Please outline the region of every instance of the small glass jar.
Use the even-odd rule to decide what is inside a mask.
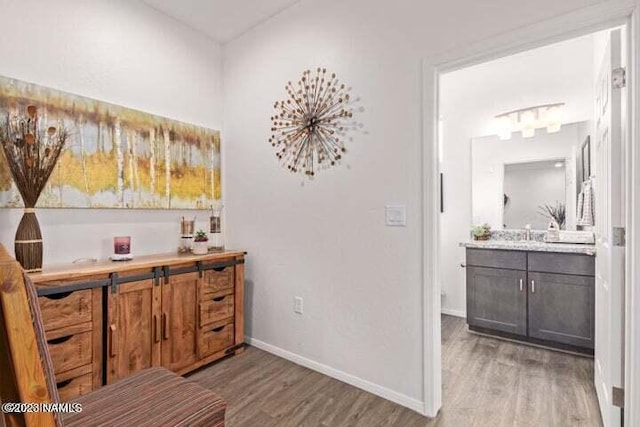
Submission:
[[[114,255],[130,255],[131,251],[131,236],[119,236],[114,238]]]
[[[222,230],[221,218],[221,214],[223,206],[221,203],[215,204],[217,205],[212,205],[211,209],[210,224],[210,236],[209,234],[210,249],[218,251],[224,250],[224,236]]]
[[[180,245],[178,249],[178,253],[188,253],[191,249],[193,243],[193,239],[195,228],[195,224],[196,218],[191,219],[187,219],[184,217],[182,217],[180,223]]]

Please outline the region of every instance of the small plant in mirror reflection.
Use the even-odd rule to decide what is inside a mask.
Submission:
[[[551,220],[556,221],[561,230],[565,228],[566,216],[566,208],[565,204],[558,201],[557,200],[555,206],[550,205],[546,204],[539,206],[539,214]]]

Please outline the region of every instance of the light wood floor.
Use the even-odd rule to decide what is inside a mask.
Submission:
[[[243,353],[192,374],[191,379],[223,396],[229,404],[227,412],[227,426],[232,427],[307,426],[439,426],[465,427],[532,426],[540,427],[601,426],[597,402],[591,379],[593,374],[593,360],[474,335],[467,332],[464,320],[449,316],[442,316],[443,366],[443,408],[436,419],[431,420],[400,406],[346,384],[257,349],[250,347]]]

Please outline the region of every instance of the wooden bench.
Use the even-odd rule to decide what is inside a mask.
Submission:
[[[143,371],[66,403],[80,404],[83,411],[66,413],[42,412],[11,412],[1,414],[0,425],[33,427],[64,426],[146,426],[150,427],[161,426],[224,426],[226,402],[211,391],[183,378],[164,368],[152,368]],[[35,288],[18,264],[0,244],[0,401],[31,404],[60,403],[52,363],[47,345]]]

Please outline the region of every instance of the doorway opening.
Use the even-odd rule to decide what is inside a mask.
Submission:
[[[614,404],[613,388],[622,388],[624,373],[624,249],[616,245],[615,229],[624,226],[625,136],[628,97],[619,72],[628,65],[627,25],[622,25],[438,74],[438,168],[441,180],[437,274],[441,291],[443,392],[441,417],[452,419],[461,425],[482,416],[495,423],[536,419],[541,425],[553,421],[562,425],[578,420],[586,425],[620,426],[622,410]]]

